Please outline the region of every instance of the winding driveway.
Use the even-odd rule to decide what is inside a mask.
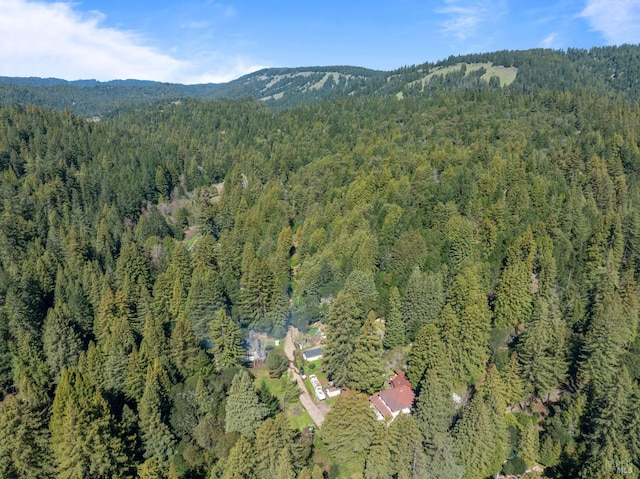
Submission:
[[[299,397],[300,402],[306,410],[317,427],[321,426],[324,420],[326,414],[331,408],[324,403],[316,404],[311,397],[299,372],[295,364],[295,360],[294,356],[295,346],[293,338],[298,331],[298,329],[290,325],[285,339],[284,350],[286,355],[289,360],[289,368],[302,392]]]

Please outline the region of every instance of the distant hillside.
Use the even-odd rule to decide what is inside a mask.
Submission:
[[[185,85],[133,80],[99,82],[94,80],[68,81],[53,79],[0,77],[0,106],[14,103],[41,105],[60,110],[66,108],[85,117],[106,116],[118,110],[163,99],[170,100],[185,98],[220,99],[250,96],[260,100],[271,107],[286,108],[317,101],[324,101],[351,96],[417,96],[436,91],[476,90],[506,88],[522,94],[540,89],[562,91],[587,90],[603,96],[636,100],[640,99],[640,45],[624,45],[619,47],[601,47],[588,50],[574,49],[563,51],[540,49],[521,51],[504,51],[451,57],[443,61],[405,67],[391,72],[378,71],[349,66],[274,68],[261,70],[224,84]]]
[[[272,106],[289,107],[304,103],[341,97],[367,91],[367,86],[376,81],[383,82],[388,73],[364,68],[347,66],[330,66],[326,67],[274,68],[261,70],[242,77],[222,86],[213,96],[224,98],[234,98],[249,96],[259,99]]]
[[[220,87],[214,84],[186,85],[134,80],[119,80],[107,82],[101,82],[94,80],[67,81],[58,79],[0,77],[0,105],[19,104],[32,104],[60,110],[67,108],[73,112],[88,117],[106,115],[120,109],[163,99],[192,98],[212,98],[213,92]]]

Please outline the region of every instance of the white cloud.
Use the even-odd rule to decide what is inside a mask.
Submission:
[[[235,8],[231,5],[216,4],[216,8],[222,11],[224,16],[228,18],[236,16],[237,12]]]
[[[604,36],[607,42],[612,44],[635,43],[640,43],[640,0],[587,0],[585,9],[579,15],[587,19],[592,29],[601,32]]]
[[[554,42],[557,36],[557,32],[556,34],[555,32],[550,34],[542,40],[541,45],[544,48],[552,48],[554,44]]]
[[[267,67],[266,65],[247,63],[242,57],[232,57],[219,60],[211,60],[203,63],[212,63],[218,65],[215,72],[207,71],[196,67],[192,68],[190,72],[185,71],[183,76],[180,81],[181,83],[190,84],[215,83],[224,83],[236,79],[241,76]]]
[[[503,14],[505,7],[504,1],[500,0],[489,4],[488,2],[480,0],[444,0],[444,6],[436,10],[437,13],[447,16],[447,20],[441,23],[442,31],[446,34],[456,37],[459,41],[464,41],[476,35],[478,29],[482,25],[488,22],[495,22]]]
[[[212,72],[205,70],[213,64],[183,60],[162,52],[146,44],[144,38],[136,33],[103,26],[104,17],[100,12],[78,13],[70,3],[47,3],[22,0],[0,0],[0,30],[2,37],[0,44],[0,76],[28,76],[55,77],[73,80],[94,78],[100,80],[136,78],[160,81],[192,83],[193,79],[201,78],[216,82],[228,80],[249,72],[252,67],[232,56],[219,55]]]
[[[436,10],[440,13],[450,17],[442,23],[442,32],[450,34],[463,41],[470,36],[477,25],[480,21],[481,17],[481,6],[466,6],[458,5],[456,1],[446,0],[446,7]]]
[[[211,22],[205,21],[196,21],[193,20],[181,23],[180,27],[182,28],[189,29],[193,29],[197,30],[207,28],[211,26]]]
[[[480,20],[477,9],[473,8],[451,7],[442,10],[442,12],[451,15],[451,18],[443,23],[443,30],[445,33],[449,33],[461,40],[465,40],[472,32]]]

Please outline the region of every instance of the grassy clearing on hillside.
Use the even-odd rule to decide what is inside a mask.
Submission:
[[[297,403],[292,405],[288,408],[287,413],[292,425],[296,430],[301,431],[306,428],[310,426],[314,426],[313,420],[308,413],[301,404]]]
[[[185,240],[187,243],[187,248],[190,252],[197,241],[201,238],[202,234],[197,225],[193,225],[195,226],[190,227],[185,234]]]
[[[255,386],[259,388],[263,381],[266,385],[270,393],[280,401],[283,396],[283,387],[280,379],[276,378],[270,378],[266,366],[261,366],[252,370],[255,376]],[[295,429],[300,431],[313,424],[312,419],[300,403],[301,402],[297,401],[286,405],[285,412],[289,418],[292,425]]]
[[[422,82],[423,87],[432,78],[437,75],[446,75],[449,73],[460,71],[463,65],[466,65],[466,75],[467,75],[482,68],[486,69],[486,73],[482,75],[482,79],[488,82],[491,77],[496,75],[500,80],[500,85],[503,87],[510,85],[515,79],[517,75],[518,69],[514,67],[505,67],[501,65],[494,65],[489,62],[485,63],[469,63],[465,64],[461,63],[445,67],[438,67],[431,70],[425,77],[418,81]]]

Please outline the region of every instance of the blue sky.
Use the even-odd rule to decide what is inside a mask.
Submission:
[[[0,75],[55,77],[72,80],[93,78],[101,80],[132,78],[188,83],[224,82],[264,67],[279,66],[352,65],[384,70],[443,59],[451,55],[508,49],[588,47],[640,42],[640,0],[516,0],[426,0],[310,1],[306,0],[252,1],[82,0],[66,2],[15,0],[0,0]]]

